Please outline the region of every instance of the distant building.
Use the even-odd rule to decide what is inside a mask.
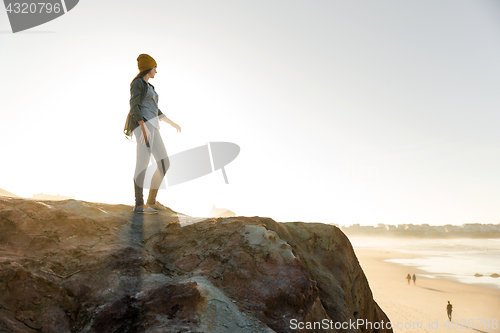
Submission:
[[[209,216],[212,217],[234,217],[235,215],[235,213],[225,208],[216,208],[215,204],[214,204],[210,212]]]
[[[58,194],[56,195],[43,194],[43,192],[42,192],[38,194],[33,194],[32,199],[43,200],[53,200],[53,201],[57,200],[61,200],[74,199],[74,197],[62,196]]]
[[[19,196],[5,190],[0,188],[0,196],[16,197],[20,197]]]

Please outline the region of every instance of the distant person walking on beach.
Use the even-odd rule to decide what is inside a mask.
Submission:
[[[412,277],[414,285],[416,284],[416,276],[417,275],[413,274],[413,277]]]
[[[169,119],[158,109],[158,95],[155,91],[154,86],[147,81],[155,77],[157,65],[156,61],[150,56],[146,54],[141,54],[137,57],[139,72],[130,85],[130,110],[125,125],[124,132],[126,136],[130,136],[135,135],[137,143],[137,152],[136,167],[134,177],[135,199],[135,204],[134,213],[156,214],[158,210],[166,210],[166,207],[156,201],[157,192],[170,165],[169,159],[159,131],[159,121],[163,120],[181,132],[181,127]],[[148,199],[145,206],[143,196],[144,179],[151,155],[152,153],[157,164],[157,168],[152,178]]]
[[[450,301],[448,301],[447,308],[447,314],[450,322],[452,319],[452,303],[451,305]]]
[[[410,274],[408,274],[406,278],[408,281],[408,285],[409,285],[412,278]]]

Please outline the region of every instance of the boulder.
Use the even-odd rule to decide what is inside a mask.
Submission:
[[[279,223],[269,218],[255,217],[241,217],[194,219],[169,209],[156,215],[134,214],[131,206],[96,203],[74,200],[44,201],[0,196],[0,331],[7,332],[291,332],[392,332],[392,329],[372,329],[361,327],[335,330],[335,324],[362,320],[373,322],[390,321],[374,300],[367,281],[348,239],[336,226],[319,223]],[[297,329],[292,327],[292,322],[329,324],[328,328]]]

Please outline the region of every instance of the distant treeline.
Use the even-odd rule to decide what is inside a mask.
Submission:
[[[418,225],[410,224],[389,225],[379,224],[376,226],[360,226],[358,223],[351,226],[342,226],[342,231],[348,235],[355,236],[394,236],[417,237],[427,237],[446,238],[450,237],[485,238],[500,238],[500,224],[466,224],[458,226],[449,224],[441,226],[431,226],[427,224]]]

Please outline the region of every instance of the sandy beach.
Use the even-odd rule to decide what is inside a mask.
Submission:
[[[431,332],[435,333],[442,332],[500,332],[500,289],[492,287],[467,284],[445,279],[423,277],[428,273],[421,271],[416,268],[383,261],[387,259],[410,258],[415,255],[387,250],[355,249],[356,255],[367,278],[375,300],[389,317],[394,327],[394,332]],[[449,300],[453,306],[452,320],[456,319],[457,323],[449,323],[447,319],[446,306]],[[406,277],[409,272],[412,276],[415,272],[417,278],[416,285],[407,283]],[[492,327],[495,318],[497,328]],[[445,327],[446,323],[450,327]]]

